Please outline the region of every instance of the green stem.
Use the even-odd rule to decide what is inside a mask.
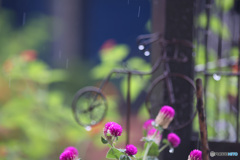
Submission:
[[[153,142],[149,142],[147,145],[143,158],[143,160],[147,160],[147,156],[150,148],[151,148]],[[156,130],[152,138],[153,140],[156,136],[158,131],[160,132],[160,135],[162,131]]]
[[[162,152],[165,148],[169,146],[169,143],[166,144],[159,149],[159,153]]]

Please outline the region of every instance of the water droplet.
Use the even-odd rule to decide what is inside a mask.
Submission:
[[[219,81],[221,78],[221,76],[217,74],[213,74],[213,79],[217,81]]]
[[[174,153],[174,148],[171,147],[169,150],[169,153]]]
[[[145,51],[144,54],[145,56],[149,56],[150,54],[150,52],[149,51]]]
[[[87,126],[85,127],[86,131],[91,131],[92,127],[91,126]]]
[[[144,50],[145,48],[145,46],[143,45],[139,45],[138,48],[140,50]]]
[[[91,121],[92,126],[93,125],[96,124],[96,121],[92,120],[94,121]]]

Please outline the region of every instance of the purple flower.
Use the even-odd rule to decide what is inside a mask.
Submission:
[[[109,122],[105,124],[104,131],[104,135],[107,137],[109,133],[112,137],[113,136],[118,137],[116,136],[121,136],[122,132],[122,128],[121,125],[118,124],[114,122]]]
[[[74,160],[75,157],[73,152],[72,152],[68,150],[64,151],[60,156],[59,159],[62,160]]]
[[[188,160],[202,160],[202,152],[199,150],[196,149],[191,151],[189,157],[188,155]]]
[[[67,147],[64,151],[71,151],[74,155],[76,158],[78,155],[78,151],[75,147],[71,146]]]
[[[178,135],[177,135],[174,133],[169,133],[167,138],[168,140],[172,146],[173,147],[175,148],[178,147],[181,141],[181,140]]]
[[[164,106],[160,109],[159,113],[156,118],[155,121],[157,124],[165,129],[169,126],[170,123],[173,119],[175,114],[175,110],[172,107],[168,106]]]
[[[153,128],[152,123],[153,121],[154,123],[154,119],[150,119],[146,121],[145,122],[143,125],[143,129],[145,129],[148,133],[149,130]]]
[[[157,131],[156,136],[153,138],[155,139],[153,139],[156,144],[159,144],[162,138],[162,136],[161,136],[159,131],[157,129],[153,128],[149,130],[147,134],[147,138],[152,139],[156,131]]]
[[[126,146],[126,151],[125,152],[130,156],[132,156],[136,154],[137,153],[137,149],[134,145],[130,144]]]

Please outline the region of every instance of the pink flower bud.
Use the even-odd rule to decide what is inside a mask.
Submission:
[[[59,158],[61,159],[59,160],[74,160],[75,157],[73,152],[72,152],[68,150],[66,151],[65,151],[61,154]]]
[[[156,144],[159,144],[162,138],[162,136],[158,130],[154,128],[152,128],[152,129],[148,131],[147,136],[148,139],[152,139],[154,137],[154,139],[153,139]],[[155,137],[154,136],[154,134],[156,134]]]
[[[156,124],[157,124],[165,129],[169,126],[170,123],[173,119],[175,114],[175,110],[172,107],[168,106],[163,106],[160,110],[158,115],[157,116],[155,120]]]
[[[104,134],[107,138],[109,133],[110,135],[111,136],[116,136],[114,137],[121,136],[122,132],[122,128],[121,125],[118,124],[114,122],[109,122],[105,124],[104,130]]]
[[[181,140],[178,135],[177,135],[174,133],[169,133],[167,138],[168,140],[172,146],[173,147],[175,148],[178,147],[181,141]]]
[[[202,160],[202,152],[200,150],[194,149],[196,150],[191,151],[189,157],[188,155],[188,160]]]
[[[146,121],[145,122],[143,125],[143,129],[147,131],[148,133],[149,130],[153,128],[152,123],[153,121],[154,123],[154,119],[150,119]]]
[[[129,156],[133,156],[134,155],[138,152],[136,147],[134,145],[130,144],[126,146],[126,151],[125,151]]]
[[[73,153],[75,157],[78,157],[78,151],[75,147],[71,146],[67,147],[64,151],[69,151]]]

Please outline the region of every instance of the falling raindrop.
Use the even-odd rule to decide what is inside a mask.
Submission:
[[[66,68],[68,68],[69,60],[67,57],[66,64]]]
[[[91,126],[87,126],[85,127],[86,131],[91,131],[92,127]]]
[[[128,0],[128,6],[130,2],[130,1],[131,0]]]
[[[213,79],[217,81],[219,81],[221,78],[221,76],[215,73],[214,75],[213,73]]]
[[[139,45],[138,48],[140,50],[144,50],[145,46],[144,48],[144,45]]]
[[[11,79],[9,77],[9,88],[11,88]]]
[[[140,16],[141,7],[139,5],[138,14],[138,19]]]
[[[26,17],[26,13],[24,11],[23,16],[23,20],[22,25],[25,25]]]
[[[59,59],[61,59],[62,53],[61,49],[60,51],[59,49]]]
[[[174,148],[172,146],[169,150],[169,153],[174,153]]]
[[[144,54],[145,56],[149,56],[150,54],[150,52],[149,51],[145,51]]]

